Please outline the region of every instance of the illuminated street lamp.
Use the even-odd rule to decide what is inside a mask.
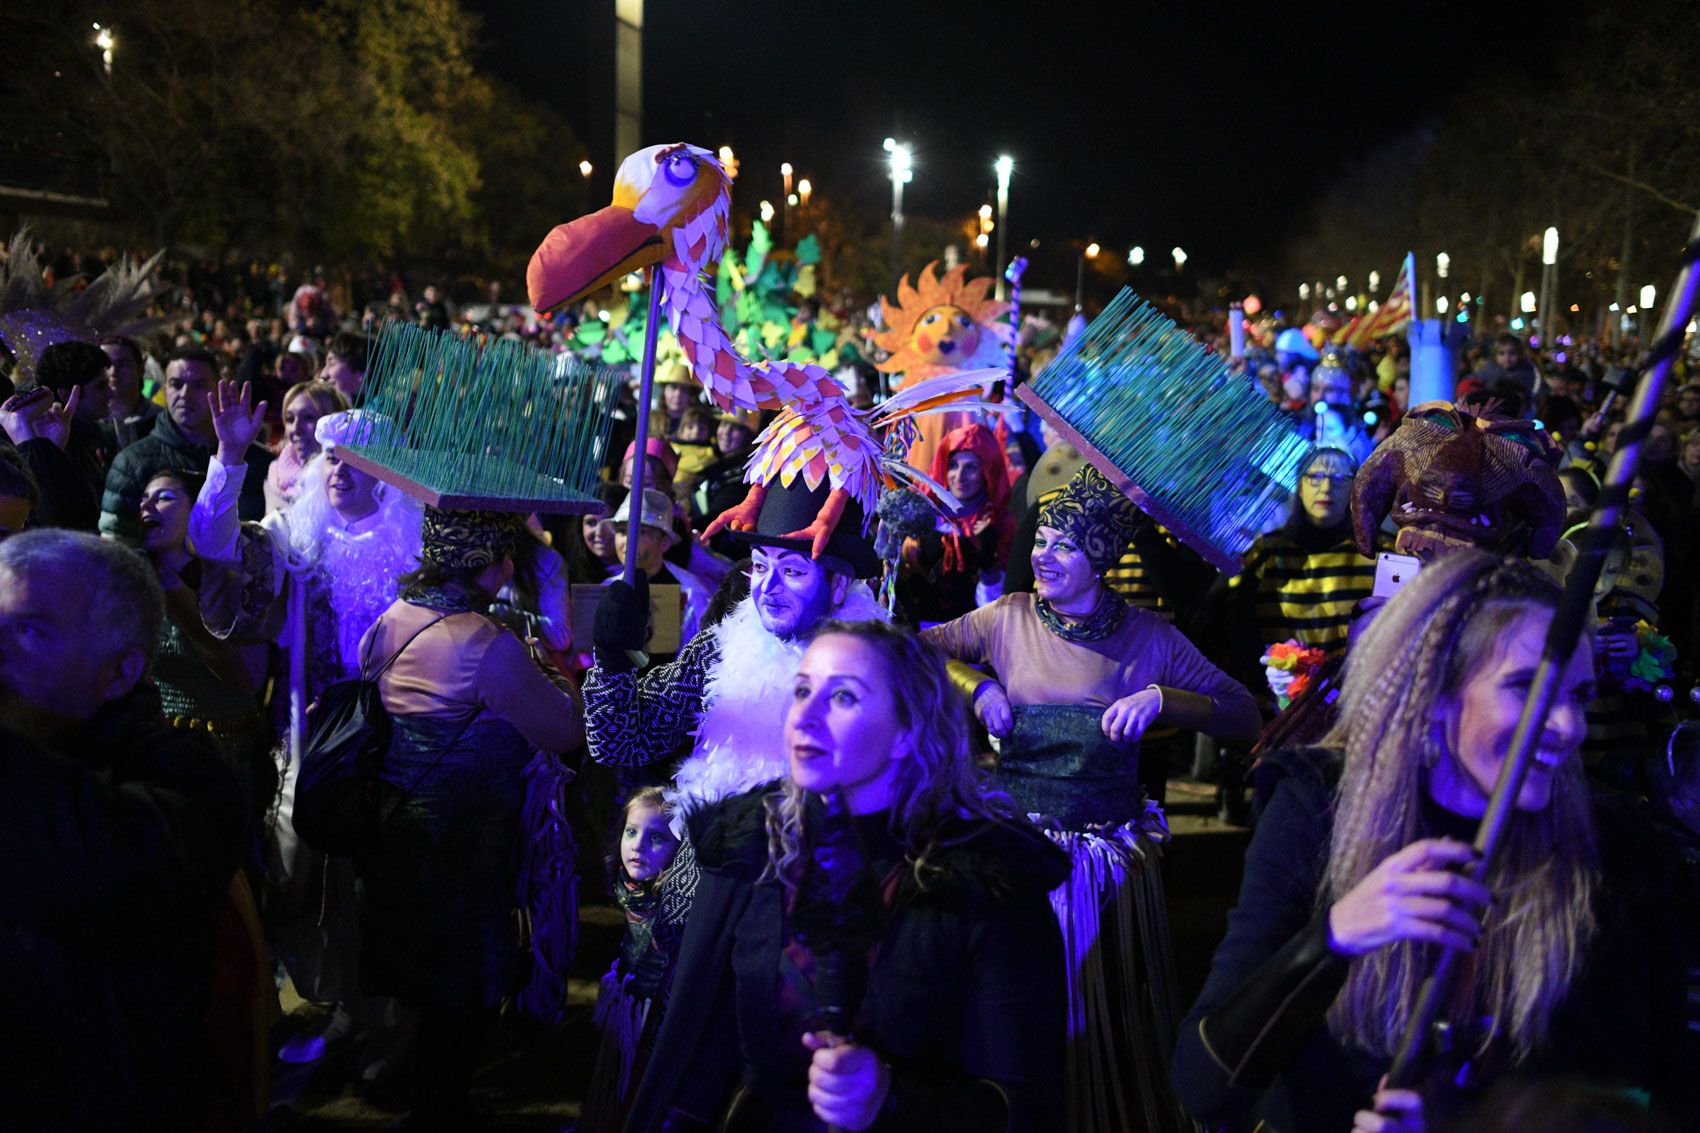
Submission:
[[[1180,247],[1176,246],[1171,251],[1177,273],[1183,270],[1188,257],[1184,250]]]
[[[771,223],[775,214],[774,206],[768,200],[761,200],[758,207],[760,218],[765,223]]]
[[[95,32],[94,43],[101,50],[104,69],[107,75],[111,76],[116,38],[113,30],[97,22],[92,25]]]
[[[998,179],[996,228],[997,236],[997,258],[994,266],[996,298],[1002,301],[1005,297],[1007,282],[1003,275],[1006,259],[1007,212],[1010,182],[1014,165],[1014,159],[1008,155],[1000,155],[993,164]]]
[[[1308,301],[1311,293],[1311,286],[1307,283],[1300,283],[1298,290],[1299,296],[1301,301]]]
[[[1128,264],[1132,267],[1139,267],[1144,263],[1145,257],[1145,252],[1142,246],[1135,246],[1130,249],[1128,256]]]
[[[1446,252],[1441,252],[1436,255],[1436,265],[1437,277],[1443,280],[1448,278],[1451,258]]]
[[[580,162],[578,167],[582,176],[587,179],[592,175],[593,169],[592,163],[587,159]]]
[[[738,161],[730,145],[721,145],[718,150],[717,157],[729,180],[735,180],[738,174]]]
[[[1379,289],[1380,279],[1379,272],[1372,270],[1368,275],[1368,290],[1374,292]]]
[[[901,266],[900,239],[903,222],[902,202],[903,186],[913,180],[913,151],[909,145],[896,142],[895,138],[887,137],[882,146],[888,154],[888,162],[892,187],[892,227],[891,274],[893,279],[899,275]]]
[[[1543,340],[1552,337],[1551,315],[1556,297],[1556,268],[1559,246],[1559,234],[1556,227],[1548,227],[1543,234],[1542,245],[1542,262],[1543,266],[1539,304],[1539,326]]]
[[[1076,314],[1082,313],[1084,304],[1084,269],[1086,260],[1097,256],[1101,250],[1099,244],[1095,242],[1090,242],[1082,248],[1077,260],[1077,283],[1075,307]]]
[[[1640,305],[1643,310],[1650,310],[1655,305],[1656,299],[1656,287],[1650,284],[1642,287],[1640,291]]]
[[[784,206],[781,230],[782,238],[790,238],[790,208],[797,203],[797,199],[794,195],[792,180],[794,171],[792,164],[788,162],[782,162],[780,167],[784,188]]]
[[[807,208],[812,192],[812,182],[807,178],[801,178],[797,184],[797,191],[802,207]]]
[[[1537,303],[1537,299],[1535,293],[1531,291],[1525,291],[1521,297],[1521,311],[1525,314],[1531,314],[1536,311]]]

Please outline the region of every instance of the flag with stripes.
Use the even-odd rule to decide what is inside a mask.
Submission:
[[[1360,315],[1344,328],[1336,339],[1356,348],[1362,348],[1372,341],[1401,332],[1413,316],[1415,267],[1413,253],[1407,253],[1387,301],[1378,306],[1376,310]]]

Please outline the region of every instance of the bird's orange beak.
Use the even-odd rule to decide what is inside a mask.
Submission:
[[[526,273],[530,303],[540,313],[549,313],[563,305],[577,301],[630,272],[660,262],[668,249],[659,229],[636,218],[631,208],[614,204],[553,229],[532,256]]]

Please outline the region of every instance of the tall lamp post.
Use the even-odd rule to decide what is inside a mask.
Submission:
[[[1552,324],[1552,312],[1556,287],[1556,267],[1559,245],[1559,234],[1556,227],[1548,227],[1545,231],[1542,242],[1542,257],[1543,267],[1539,311],[1540,340],[1543,347],[1548,345],[1553,339]]]
[[[92,25],[95,32],[94,43],[101,51],[104,71],[107,76],[111,77],[116,42],[116,38],[112,29],[97,22]]]
[[[1003,274],[1006,264],[1007,214],[1009,187],[1014,165],[1014,159],[1008,155],[999,155],[994,165],[998,180],[996,232],[996,261],[992,268],[995,279],[995,297],[1002,302],[1006,297],[1007,283]]]
[[[892,187],[892,213],[891,277],[894,282],[901,273],[901,258],[900,243],[903,220],[902,206],[903,186],[913,180],[913,156],[911,147],[889,137],[884,140],[883,146],[888,155],[888,162]]]
[[[1075,311],[1077,315],[1083,313],[1084,301],[1084,275],[1086,260],[1095,259],[1101,249],[1099,243],[1093,242],[1084,246],[1077,262],[1077,287],[1075,301]]]
[[[788,162],[783,162],[780,167],[784,190],[784,201],[782,212],[781,236],[782,240],[788,240],[791,234],[790,223],[790,211],[792,203],[793,189],[792,179],[794,170],[792,164]]]

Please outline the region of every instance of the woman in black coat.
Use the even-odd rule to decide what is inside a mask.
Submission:
[[[1060,935],[1046,894],[1067,877],[1067,860],[1043,836],[981,794],[968,753],[965,717],[938,657],[916,639],[881,623],[827,623],[799,666],[785,734],[791,777],[783,789],[727,806],[698,843],[698,865],[723,885],[747,889],[749,902],[732,926],[732,993],[714,1006],[707,1037],[685,1053],[658,1047],[653,1059],[686,1058],[668,1098],[638,1098],[637,1110],[665,1114],[670,1129],[817,1130],[823,1122],[843,1129],[1055,1129],[1060,1121],[1065,1005]],[[673,1009],[692,1000],[692,988],[675,983]]]
[[[1173,1067],[1176,1089],[1196,1117],[1213,1128],[1249,1128],[1260,1119],[1270,1132],[1360,1128],[1404,1133],[1468,1104],[1470,1094],[1503,1074],[1577,1076],[1650,1094],[1655,1108],[1691,1117],[1695,1037],[1684,1033],[1682,967],[1694,948],[1687,911],[1651,843],[1590,800],[1579,755],[1594,684],[1591,638],[1584,638],[1567,664],[1497,859],[1482,884],[1459,871],[1473,859],[1472,838],[1505,757],[1559,594],[1537,567],[1462,550],[1428,565],[1380,613],[1348,658],[1341,714],[1324,747],[1272,757],[1281,776],[1249,849],[1240,898],[1201,995],[1181,1027]],[[1443,1012],[1451,1048],[1417,1092],[1380,1088],[1438,945],[1465,951],[1457,995]]]

